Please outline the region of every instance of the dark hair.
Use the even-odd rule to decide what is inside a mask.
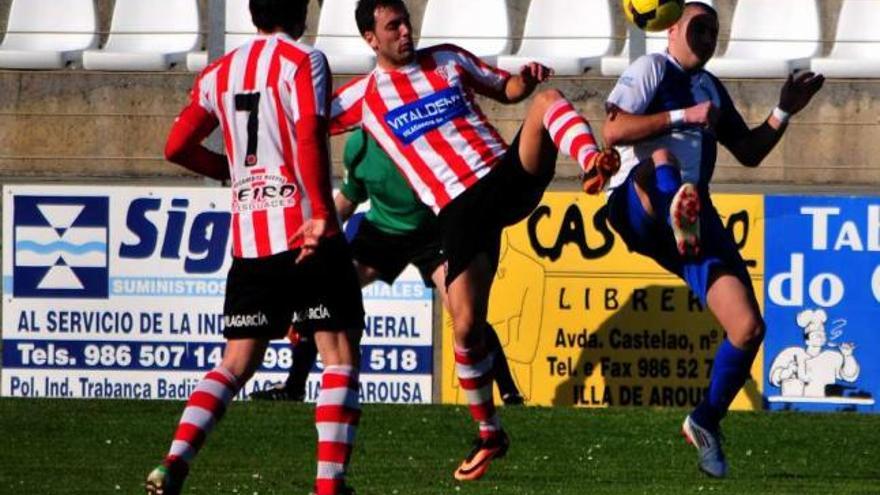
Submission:
[[[689,1],[685,3],[685,8],[696,7],[700,8],[717,19],[718,17],[718,13],[716,9],[712,6],[708,4],[701,1]]]
[[[271,32],[279,27],[285,32],[298,38],[302,33],[297,31],[304,30],[309,0],[249,0],[249,7],[254,25],[262,31]]]
[[[398,9],[404,12],[408,12],[407,8],[403,0],[359,0],[355,12],[356,22],[360,33],[363,35],[367,32],[375,30],[375,10],[380,7],[387,8]]]

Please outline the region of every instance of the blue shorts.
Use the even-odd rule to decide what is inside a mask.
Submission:
[[[700,222],[701,256],[685,258],[678,253],[672,230],[664,217],[652,218],[645,210],[639,198],[634,181],[635,167],[626,181],[613,191],[608,202],[608,221],[623,239],[629,250],[648,256],[668,271],[682,278],[704,304],[713,275],[717,271],[727,272],[739,278],[751,292],[753,288],[745,263],[731,234],[725,227],[711,200],[707,189],[700,187],[701,205]]]

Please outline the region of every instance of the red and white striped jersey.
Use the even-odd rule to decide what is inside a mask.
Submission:
[[[269,256],[297,247],[288,245],[288,240],[308,218],[326,218],[335,221],[330,185],[329,157],[315,152],[315,147],[304,144],[312,129],[301,129],[300,125],[306,117],[328,117],[331,77],[324,55],[311,47],[298,43],[284,33],[259,36],[207,67],[198,77],[192,92],[192,105],[197,105],[220,122],[229,163],[232,188],[232,210],[233,256],[249,258]],[[327,135],[317,137],[326,142]]]
[[[487,65],[474,55],[454,45],[440,45],[417,51],[413,64],[389,72],[378,67],[368,75],[350,82],[335,92],[331,106],[331,133],[343,132],[358,126],[364,127],[391,157],[423,202],[437,212],[488,173],[506,151],[507,145],[477,105],[473,94],[496,95],[503,90],[511,74]]]

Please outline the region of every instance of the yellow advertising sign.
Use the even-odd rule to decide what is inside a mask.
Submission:
[[[515,380],[530,405],[570,405],[590,407],[625,406],[695,406],[704,395],[715,352],[724,334],[714,317],[676,276],[668,273],[649,258],[630,252],[605,221],[604,198],[589,197],[579,193],[546,193],[539,208],[526,220],[504,231],[501,256],[490,299],[488,319],[498,333]],[[763,305],[764,231],[763,197],[759,195],[716,195],[713,200],[727,228],[731,231],[748,266],[759,302]],[[441,400],[445,403],[465,403],[454,372],[451,321],[445,313],[442,354]],[[732,405],[738,409],[761,409],[763,353],[759,353],[752,370],[752,378]]]

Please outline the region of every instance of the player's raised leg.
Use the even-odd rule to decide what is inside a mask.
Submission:
[[[616,151],[612,150],[603,151],[599,148],[589,123],[558,90],[550,89],[536,93],[520,132],[519,155],[523,168],[532,175],[540,176],[553,173],[558,151],[572,158],[579,164],[583,177],[585,191],[594,195],[601,191],[610,176],[614,174],[620,166]]]
[[[700,254],[700,215],[701,203],[697,185],[690,182],[683,182],[679,165],[673,154],[664,148],[656,150],[652,155],[653,169],[653,179],[648,185],[648,193],[656,211],[662,212],[663,219],[667,221],[672,230],[679,253],[684,256],[696,256]]]
[[[180,493],[191,463],[204,443],[208,434],[224,415],[227,406],[243,384],[251,377],[262,360],[268,341],[260,339],[237,339],[228,341],[222,362],[202,379],[188,399],[168,453],[162,463],[149,474],[146,483],[146,493],[153,495],[175,495]]]
[[[644,166],[635,175],[634,186],[646,211],[650,216],[667,222],[671,228],[680,254],[686,256],[695,256],[700,254],[700,219],[701,201],[696,184],[683,182],[679,164],[674,155],[666,148],[654,150],[650,160],[652,167]]]
[[[701,253],[700,242],[700,216],[701,202],[697,186],[691,183],[683,183],[676,191],[670,203],[669,210],[669,220],[678,251],[682,256],[697,256]],[[668,166],[663,169],[673,168]]]

